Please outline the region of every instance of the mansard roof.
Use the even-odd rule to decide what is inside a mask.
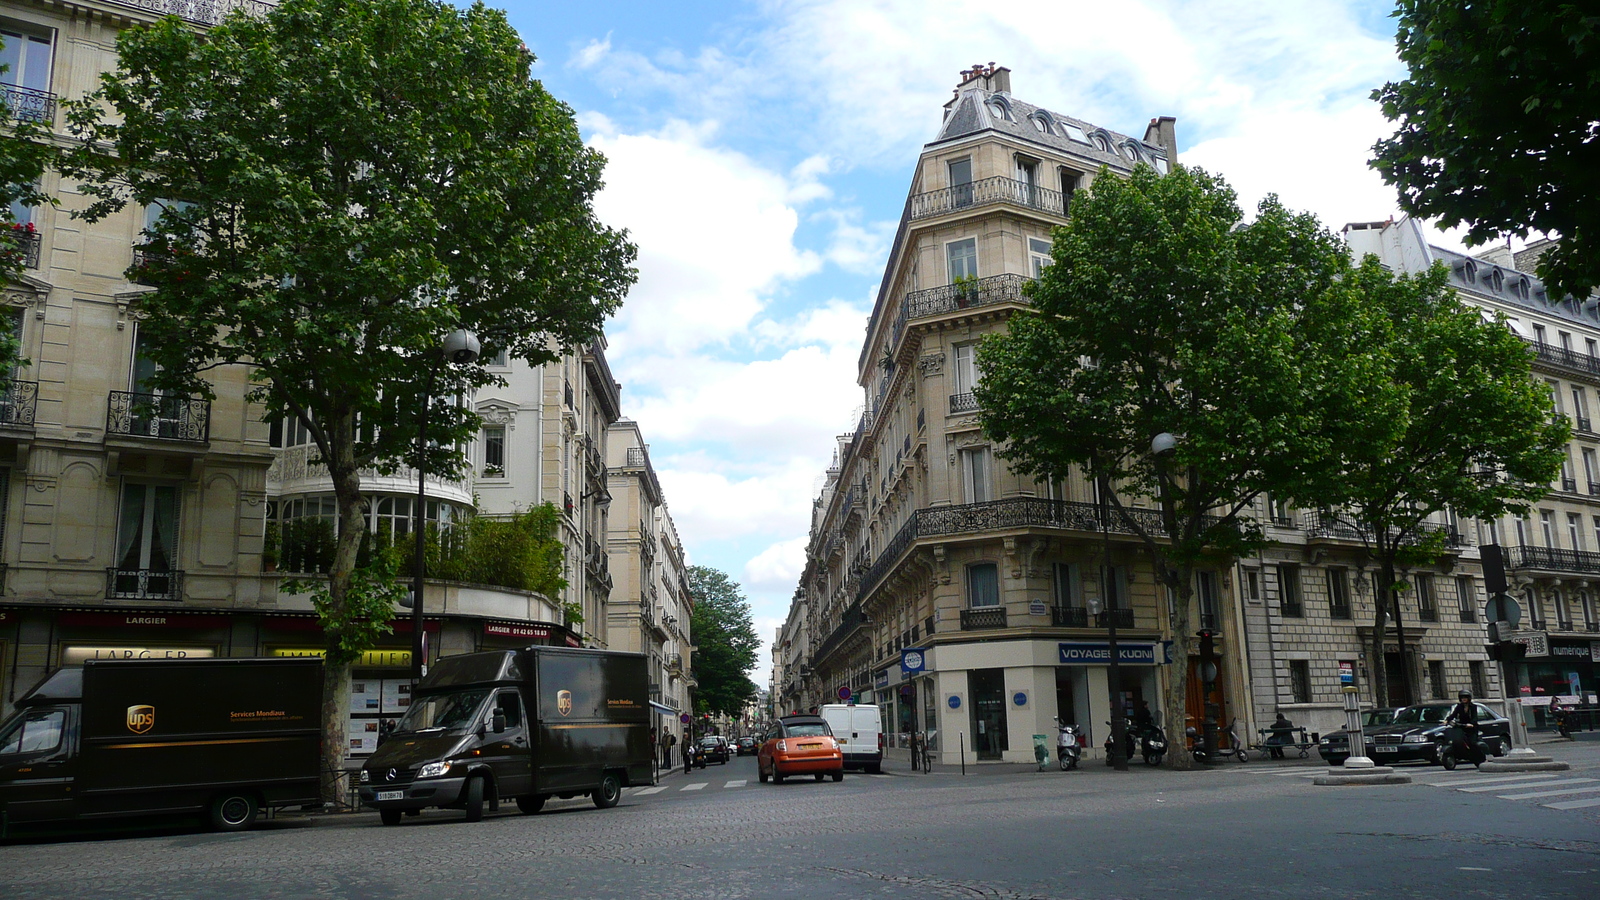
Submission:
[[[928,147],[987,132],[995,132],[1025,143],[1037,144],[1061,154],[1077,156],[1122,172],[1129,172],[1137,162],[1145,162],[1164,174],[1171,165],[1164,148],[1014,98],[1009,92],[967,87],[960,91],[948,110],[938,135]]]

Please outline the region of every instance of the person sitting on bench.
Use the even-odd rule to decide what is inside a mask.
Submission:
[[[1264,743],[1269,750],[1271,758],[1278,759],[1284,759],[1283,747],[1294,744],[1295,725],[1280,711],[1276,716],[1276,720],[1269,726],[1270,735]]]

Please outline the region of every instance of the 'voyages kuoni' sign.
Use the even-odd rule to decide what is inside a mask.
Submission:
[[[1063,665],[1108,665],[1110,661],[1110,644],[1103,642],[1063,642],[1058,644],[1059,663]],[[1118,642],[1118,664],[1155,665],[1164,661],[1157,657],[1158,647],[1154,642]]]

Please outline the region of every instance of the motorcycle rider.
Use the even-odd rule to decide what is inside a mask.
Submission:
[[[1459,727],[1467,752],[1475,766],[1481,765],[1486,758],[1479,747],[1477,711],[1470,692],[1463,690],[1458,695],[1458,702],[1444,718],[1444,725]]]

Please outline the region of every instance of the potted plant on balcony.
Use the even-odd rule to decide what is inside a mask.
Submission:
[[[962,275],[953,279],[952,284],[956,307],[964,309],[971,305],[978,297],[977,276]]]

